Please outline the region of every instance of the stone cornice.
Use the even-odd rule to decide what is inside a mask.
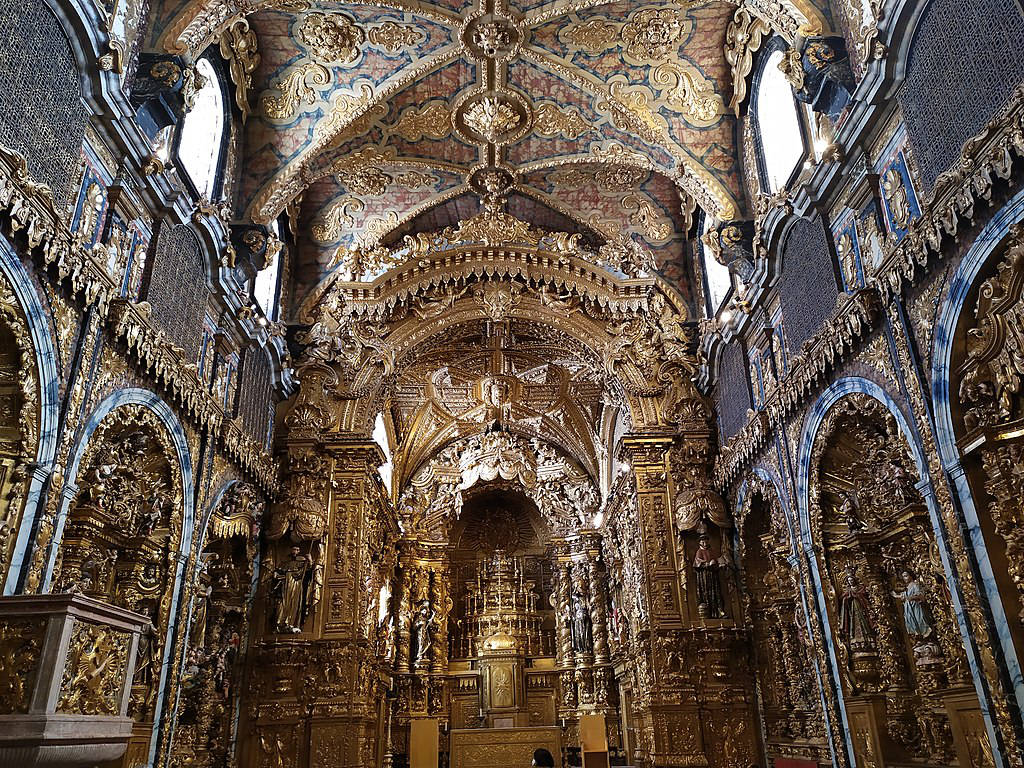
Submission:
[[[735,478],[772,435],[773,429],[784,422],[812,393],[828,372],[838,365],[874,327],[880,315],[881,306],[876,291],[865,289],[851,295],[841,295],[837,312],[817,333],[802,346],[799,354],[792,359],[787,376],[767,395],[762,409],[752,412],[746,426],[736,435],[726,442],[715,462],[712,479],[717,488],[723,489]]]
[[[116,339],[123,342],[143,373],[150,377],[155,389],[180,408],[184,416],[198,428],[209,430],[229,455],[267,491],[274,492],[277,484],[276,465],[270,455],[235,425],[229,429],[223,410],[198,376],[195,365],[187,362],[163,332],[152,325],[144,305],[135,305],[118,297],[119,287],[93,255],[71,236],[54,206],[50,189],[31,180],[24,158],[15,152],[0,146],[0,212],[4,233],[13,240],[23,236],[29,253],[42,270],[52,269],[55,275],[69,290],[72,296],[86,306],[93,305]]]
[[[751,415],[746,426],[724,445],[715,465],[713,480],[720,489],[735,479],[765,442],[773,425],[778,425],[806,399],[827,370],[836,366],[858,347],[859,340],[872,328],[882,303],[903,292],[928,268],[930,260],[943,258],[951,251],[944,244],[959,237],[963,222],[974,223],[978,202],[989,204],[997,180],[1009,181],[1014,163],[1024,157],[1024,88],[1023,84],[1016,90],[1005,108],[976,136],[965,143],[958,163],[939,177],[930,198],[922,202],[922,216],[911,223],[907,235],[894,245],[888,246],[885,258],[868,278],[868,290],[860,292],[858,305],[847,302],[828,323],[806,344],[784,380],[766,399],[765,405]]]

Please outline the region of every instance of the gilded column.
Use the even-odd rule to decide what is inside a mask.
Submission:
[[[588,569],[591,617],[592,621],[594,642],[594,658],[595,664],[603,664],[608,662],[608,647],[606,611],[608,604],[605,579],[605,575],[600,565],[601,548],[599,536],[595,533],[586,538],[586,550]]]
[[[397,613],[395,618],[396,628],[395,646],[396,664],[396,672],[400,674],[408,674],[410,667],[409,653],[410,635],[410,629],[409,625],[411,613],[410,606],[410,565],[404,552],[399,564],[396,586],[398,592],[395,602]]]

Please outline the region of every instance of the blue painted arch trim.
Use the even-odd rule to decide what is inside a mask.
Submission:
[[[52,585],[55,563],[71,503],[78,489],[76,483],[85,451],[96,429],[104,419],[118,408],[129,405],[138,405],[150,409],[168,431],[181,472],[183,503],[182,531],[175,560],[175,572],[169,623],[164,641],[165,651],[160,672],[154,716],[154,726],[150,744],[149,765],[155,760],[160,730],[159,726],[166,703],[169,676],[176,655],[175,638],[180,636],[177,632],[185,575],[195,529],[194,488],[193,465],[186,438],[181,424],[167,403],[154,393],[143,388],[125,388],[110,394],[95,409],[86,423],[68,463],[66,475],[68,479],[62,492],[58,516],[43,591],[49,591]]]
[[[894,418],[910,449],[920,480],[917,486],[924,499],[947,581],[951,585],[957,583],[932,485],[932,481],[923,449],[903,412],[891,395],[877,383],[863,377],[847,377],[838,380],[825,390],[808,411],[801,434],[797,460],[797,496],[800,536],[815,591],[819,617],[827,638],[832,636],[816,549],[820,543],[814,542],[811,529],[809,492],[812,451],[822,422],[833,406],[845,396],[856,393],[865,394],[884,404]],[[851,757],[854,753],[835,648],[829,643],[828,656],[848,753]],[[991,743],[996,743],[993,718],[987,702],[986,687],[975,656],[968,651],[967,657],[981,710]],[[952,607],[965,648],[970,648],[971,638],[964,609],[956,589],[952,592]]]
[[[14,593],[27,554],[33,528],[36,522],[40,497],[51,472],[58,442],[57,428],[59,417],[59,379],[56,363],[57,358],[48,320],[48,314],[25,267],[18,257],[12,244],[4,237],[0,236],[0,268],[25,316],[31,339],[39,388],[39,438],[23,509],[22,519],[18,529],[7,579],[2,591],[5,595]]]
[[[996,212],[978,234],[958,264],[936,314],[931,363],[931,394],[935,416],[937,450],[943,467],[947,473],[963,514],[967,537],[974,553],[981,582],[980,586],[988,604],[997,635],[998,648],[1010,678],[1014,697],[1020,710],[1024,712],[1024,672],[1010,633],[1009,621],[1003,606],[981,527],[981,511],[976,505],[956,441],[956,431],[950,406],[951,370],[955,337],[967,300],[979,277],[1014,225],[1024,220],[1024,189],[1021,189]]]
[[[794,530],[794,517],[792,508],[779,478],[761,465],[752,468],[752,474],[771,486],[785,518],[790,537],[791,548],[788,560],[791,567],[799,572],[800,538],[798,531]],[[831,755],[833,766],[841,765],[837,753],[838,745],[834,744],[831,735],[830,715],[826,699],[826,687],[825,672],[821,669],[816,655],[812,655],[812,662],[814,666],[814,676],[818,683],[821,711],[824,721],[826,738]],[[807,593],[803,579],[798,579],[800,601],[806,623],[804,629],[808,637],[814,637],[810,624],[811,610],[811,597]],[[734,520],[738,520],[749,489],[749,479],[745,477],[737,493],[737,502],[733,510]]]

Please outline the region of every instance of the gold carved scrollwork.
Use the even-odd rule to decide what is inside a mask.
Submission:
[[[236,89],[235,98],[241,113],[243,122],[247,119],[251,111],[249,100],[249,91],[252,86],[252,76],[259,64],[258,41],[256,34],[250,27],[248,21],[243,17],[237,20],[224,32],[219,44],[221,55],[229,64],[229,70]]]
[[[29,701],[35,682],[42,647],[45,625],[42,621],[28,618],[13,617],[0,619],[0,714],[19,714],[28,712]]]
[[[747,94],[747,78],[753,67],[753,55],[760,47],[764,38],[771,33],[771,26],[744,6],[740,6],[736,11],[726,30],[725,57],[732,70],[733,95],[729,106],[738,116]]]
[[[76,619],[69,643],[66,665],[63,674],[57,709],[61,713],[91,715],[119,715],[123,688],[125,684],[130,634]]]

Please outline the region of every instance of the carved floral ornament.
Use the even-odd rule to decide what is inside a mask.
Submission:
[[[464,439],[445,448],[417,473],[401,496],[399,509],[406,531],[430,531],[434,537],[446,536],[448,527],[462,515],[463,494],[478,485],[506,481],[517,484],[537,504],[542,516],[552,529],[568,532],[578,526],[587,527],[601,499],[591,478],[556,447],[542,439],[530,439],[506,432],[490,432]]]

